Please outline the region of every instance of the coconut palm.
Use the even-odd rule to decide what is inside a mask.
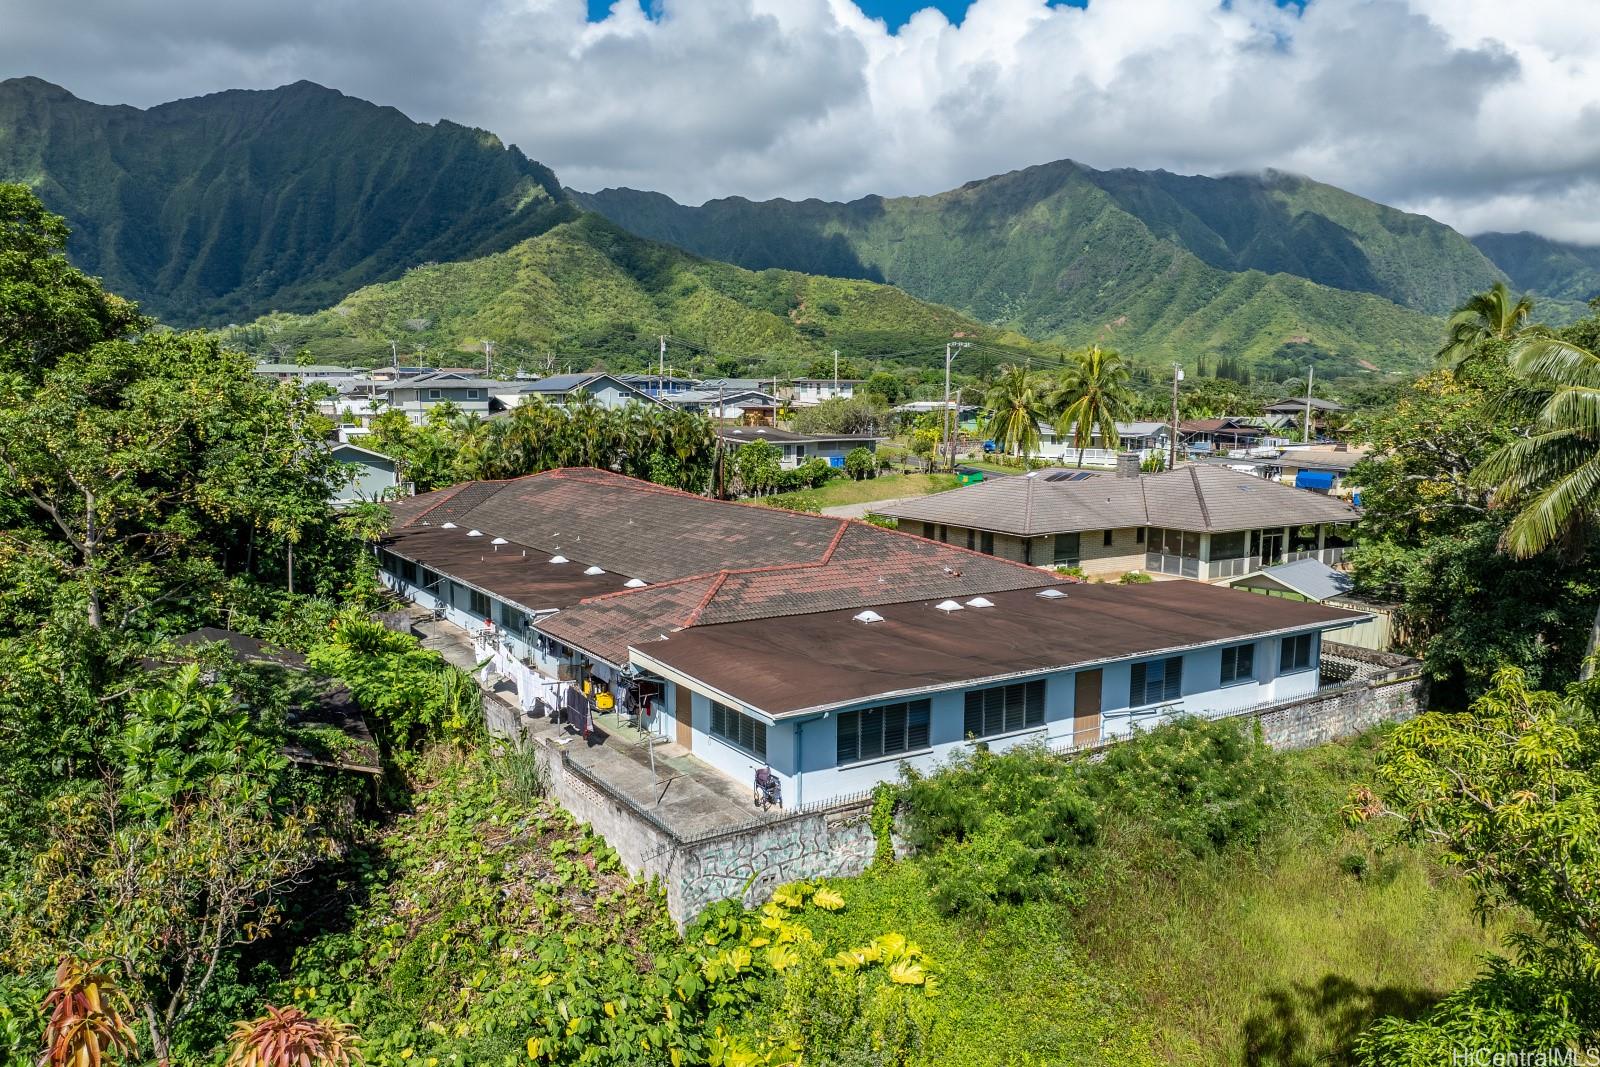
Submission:
[[[1092,441],[1094,430],[1098,426],[1105,447],[1116,450],[1121,444],[1115,423],[1130,416],[1136,399],[1128,384],[1129,370],[1118,352],[1093,345],[1077,353],[1050,396],[1048,405],[1059,427],[1071,426],[1074,444],[1078,451],[1077,466],[1082,468],[1084,450]]]
[[[987,434],[1006,452],[1019,454],[1025,458],[1037,451],[1040,443],[1039,424],[1043,416],[1043,406],[1033,378],[1025,367],[1014,365],[1000,367],[1000,375],[987,394],[986,423]]]
[[[1546,399],[1534,419],[1531,433],[1504,445],[1480,466],[1476,475],[1494,486],[1493,500],[1518,508],[1501,540],[1506,552],[1525,558],[1555,547],[1572,559],[1582,555],[1592,534],[1600,528],[1600,356],[1578,345],[1549,336],[1524,337],[1511,353],[1510,368],[1532,385],[1545,391]],[[1597,611],[1583,668],[1583,677],[1590,678],[1600,630],[1600,615]]]
[[[1483,344],[1490,341],[1511,341],[1525,328],[1534,303],[1526,294],[1515,300],[1504,282],[1496,281],[1489,290],[1472,296],[1454,311],[1447,325],[1447,341],[1435,356],[1439,361],[1454,366],[1472,354]]]

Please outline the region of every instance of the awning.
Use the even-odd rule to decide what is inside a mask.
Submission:
[[[1295,488],[1325,491],[1330,491],[1334,485],[1335,473],[1330,471],[1300,470],[1295,474]]]

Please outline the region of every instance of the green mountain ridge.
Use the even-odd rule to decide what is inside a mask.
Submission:
[[[68,250],[75,263],[164,319],[184,326],[244,321],[274,309],[309,311],[335,303],[350,291],[428,261],[465,259],[501,250],[578,214],[551,172],[486,132],[449,123],[419,124],[399,113],[304,81],[269,91],[233,90],[141,109],[90,103],[35,77],[0,81],[0,180],[28,183],[51,210],[65,216],[75,231]]]
[[[1525,231],[1517,233],[1488,232],[1474,236],[1472,242],[1503,269],[1515,287],[1552,300],[1576,302],[1582,304],[1600,295],[1600,247],[1558,241]]]
[[[1423,216],[1409,215],[1308,179],[1280,173],[1210,178],[1130,170],[1100,171],[1064,160],[976,181],[934,196],[861,199],[847,203],[727,198],[688,208],[660,194],[614,189],[572,198],[636,233],[754,269],[775,266],[881,280],[1029,335],[1079,343],[1100,339],[1142,356],[1165,359],[1232,358],[1251,364],[1296,362],[1310,355],[1345,371],[1365,366],[1416,366],[1437,343],[1439,315],[1501,276],[1494,264],[1458,232]]]
[[[976,323],[954,310],[922,302],[889,285],[771,269],[756,273],[635,236],[598,215],[586,213],[502,252],[473,260],[416,267],[398,279],[363,288],[331,308],[309,315],[275,314],[227,333],[232,344],[262,354],[273,341],[310,349],[320,358],[367,365],[389,357],[388,337],[441,362],[482,337],[495,340],[501,364],[543,369],[561,369],[575,351],[581,354],[573,370],[598,362],[621,370],[653,363],[657,335],[688,339],[695,349],[673,342],[670,357],[681,370],[688,360],[707,374],[717,369],[717,356],[769,355],[801,365],[837,349],[848,359],[893,353],[901,363],[932,365],[943,343],[957,336],[1020,352],[1033,347],[1025,338]],[[1006,354],[990,352],[989,360],[1005,360]]]

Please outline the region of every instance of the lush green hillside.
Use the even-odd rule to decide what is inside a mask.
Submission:
[[[379,107],[306,82],[264,92],[230,91],[142,110],[89,103],[36,78],[0,81],[0,181],[25,181],[75,230],[69,252],[75,263],[168,321],[185,325],[247,320],[273,309],[310,310],[336,302],[351,290],[429,261],[467,258],[503,249],[576,214],[550,171],[483,131],[447,123],[417,125],[392,108]]]
[[[1528,232],[1513,233],[1486,233],[1472,237],[1473,243],[1500,266],[1515,287],[1554,300],[1585,302],[1600,294],[1600,246],[1587,246],[1556,241]]]
[[[1413,365],[1437,344],[1437,315],[1499,276],[1493,264],[1457,232],[1424,217],[1405,214],[1306,179],[1279,174],[1212,179],[1133,171],[1098,172],[1067,161],[1002,175],[931,197],[867,198],[846,204],[726,199],[690,209],[658,194],[619,190],[573,196],[634,232],[755,269],[772,266],[880,280],[1026,333],[1080,343],[1100,338],[1150,358],[1236,357],[1262,371],[1317,358],[1335,370]]]
[[[388,357],[387,338],[400,338],[405,351],[450,352],[492,338],[505,361],[539,367],[547,354],[580,370],[598,359],[623,368],[654,359],[658,334],[699,341],[715,352],[696,354],[696,369],[712,371],[717,353],[790,355],[804,361],[837,349],[846,357],[907,352],[907,362],[930,362],[952,336],[1026,346],[1025,339],[978,324],[950,309],[921,302],[892,287],[864,281],[821,277],[780,270],[754,272],[704,259],[632,235],[597,215],[586,214],[506,251],[474,260],[417,267],[399,279],[358,290],[334,307],[309,316],[276,315],[229,334],[233,342],[261,352],[268,343],[310,348],[318,358],[370,363]],[[673,345],[674,360],[684,360],[685,348]]]

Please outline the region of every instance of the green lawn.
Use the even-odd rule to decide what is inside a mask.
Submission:
[[[847,478],[837,479],[820,488],[775,495],[757,501],[771,506],[808,511],[837,506],[924,495],[954,488],[958,483],[956,476],[941,474],[887,474],[859,481]]]
[[[843,913],[812,920],[815,928],[897,929],[921,945],[943,969],[943,1017],[927,1062],[970,1065],[1155,1064],[1297,1067],[1344,1063],[1351,1039],[1381,1014],[1415,1015],[1475,975],[1482,954],[1495,949],[1511,925],[1503,916],[1481,926],[1462,881],[1415,848],[1383,846],[1370,832],[1345,829],[1336,814],[1350,784],[1364,780],[1376,738],[1369,737],[1293,755],[1294,812],[1270,844],[1205,858],[1172,854],[1114,829],[1096,855],[1092,887],[1080,903],[1041,901],[1003,908],[987,927],[943,915],[933,907],[926,869],[915,857],[885,871],[835,883],[849,903]]]

